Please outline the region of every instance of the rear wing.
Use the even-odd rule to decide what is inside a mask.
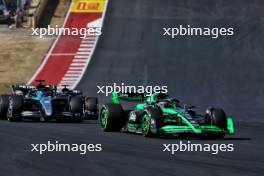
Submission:
[[[18,91],[23,93],[23,95],[25,95],[31,91],[32,90],[36,90],[40,88],[40,86],[29,85],[23,84],[17,84],[19,85],[14,84],[16,85],[11,85],[11,90],[13,94],[17,94],[15,93],[18,92]],[[49,90],[51,91],[55,91],[57,90],[57,86],[53,85],[40,85],[42,86],[41,88],[46,90],[49,91]]]
[[[113,92],[112,95],[112,102],[116,104],[119,104],[120,102],[120,100],[128,101],[133,102],[142,102],[146,100],[146,96],[144,94],[136,93],[117,93]]]
[[[36,88],[35,86],[30,86],[32,85],[28,86],[30,85],[11,85],[12,94],[13,92],[14,94],[18,91],[20,91],[24,94],[26,94],[30,91],[29,90]]]

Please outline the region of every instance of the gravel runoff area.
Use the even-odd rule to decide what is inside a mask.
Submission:
[[[24,83],[28,81],[34,73],[40,64],[55,38],[53,37],[43,38],[41,39],[37,37],[31,36],[31,29],[10,29],[5,25],[0,25],[0,93],[7,93],[10,91],[9,86],[15,83]],[[56,25],[61,26],[63,23],[69,5],[69,1],[60,0],[54,14],[52,17],[50,24],[52,27]]]

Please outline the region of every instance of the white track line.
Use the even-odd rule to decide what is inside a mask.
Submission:
[[[73,59],[73,62],[81,62],[81,63],[85,62],[86,63],[88,59]]]
[[[71,74],[67,73],[66,72],[65,77],[79,77],[81,75],[77,73],[75,74]]]
[[[72,64],[75,64],[72,66],[75,66],[82,65],[87,63],[87,61],[75,61],[73,60]]]
[[[96,37],[92,38],[86,38],[82,40],[82,42],[89,41],[96,41]]]
[[[85,61],[86,62],[90,59],[88,58],[75,58],[71,61],[74,62],[74,61],[79,62],[77,61],[84,62]]]
[[[75,81],[61,81],[59,85],[65,85],[72,86],[73,85]]]
[[[79,47],[82,48],[89,49],[93,49],[93,48],[92,44],[91,46]]]
[[[69,78],[63,77],[62,81],[75,81],[79,78]]]
[[[89,58],[89,54],[88,56],[86,55],[87,56],[83,55],[79,55],[74,57],[75,58],[83,58],[88,59]]]
[[[73,63],[69,66],[85,66],[87,64],[85,63]]]
[[[85,68],[78,68],[80,67],[73,68],[75,67],[71,67],[70,66],[69,71],[74,71],[79,70],[77,71],[81,71]]]
[[[63,78],[61,82],[66,82],[73,83],[77,80],[76,79],[72,80],[73,79],[65,79]]]
[[[91,50],[90,48],[89,48],[79,48],[78,51],[89,51],[90,54]]]
[[[89,57],[90,52],[78,52],[75,54],[80,55],[88,55]]]
[[[93,43],[95,42],[95,39],[91,39],[93,40],[90,39],[88,40],[84,40],[80,43],[84,44]]]
[[[93,47],[93,44],[81,44],[80,47]]]
[[[66,75],[67,74],[75,74],[80,75],[81,73],[81,71],[67,71]]]
[[[91,38],[96,38],[98,36],[96,35],[89,35],[84,38],[83,39],[83,40]]]

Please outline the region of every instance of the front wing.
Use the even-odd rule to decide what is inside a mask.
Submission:
[[[227,129],[221,129],[215,126],[211,125],[202,125],[196,126],[196,127],[191,124],[190,123],[185,126],[169,125],[167,125],[158,129],[152,128],[152,132],[157,133],[164,134],[168,134],[185,133],[194,133],[199,134],[211,132],[219,133],[234,134],[234,127],[232,118],[227,118]]]

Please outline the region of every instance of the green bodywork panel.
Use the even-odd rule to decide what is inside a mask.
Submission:
[[[194,132],[196,133],[200,133],[202,132],[201,130],[194,127],[183,115],[183,114],[176,111],[172,109],[168,108],[161,108],[161,110],[162,110],[164,114],[171,115],[175,115],[180,118],[181,118],[182,122]],[[182,127],[181,125],[180,127]]]
[[[137,104],[135,107],[136,110],[143,110],[144,109],[146,105],[142,103],[143,104]]]

